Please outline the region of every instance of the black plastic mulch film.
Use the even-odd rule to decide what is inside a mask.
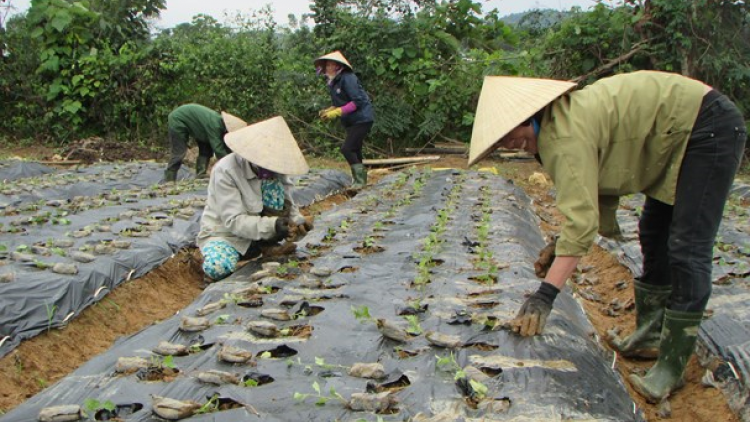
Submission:
[[[191,421],[397,421],[550,420],[642,421],[643,416],[628,394],[618,373],[612,369],[612,356],[594,341],[594,330],[578,302],[565,289],[558,298],[543,336],[522,339],[502,328],[502,322],[512,318],[526,295],[538,286],[532,264],[544,242],[527,195],[505,179],[488,173],[428,169],[394,174],[367,188],[349,201],[319,216],[293,259],[278,263],[251,262],[226,280],[210,285],[194,303],[172,318],[119,341],[114,347],[2,417],[2,421],[36,421],[42,409],[58,406],[111,403],[123,420],[142,421],[163,420],[154,414],[155,407]],[[174,357],[154,353],[162,341],[183,347]]]
[[[0,258],[3,262],[0,268],[0,357],[7,355],[22,341],[45,331],[65,324],[87,307],[100,300],[119,283],[142,276],[161,264],[178,250],[194,242],[199,226],[198,222],[205,202],[206,181],[185,181],[175,185],[158,185],[164,166],[152,163],[138,164],[100,165],[67,171],[58,171],[36,163],[19,162],[13,165],[7,163],[0,170],[3,182],[0,189]],[[340,172],[315,172],[297,181],[299,187],[294,199],[304,207],[348,184],[348,177]],[[183,168],[181,178],[189,174]]]

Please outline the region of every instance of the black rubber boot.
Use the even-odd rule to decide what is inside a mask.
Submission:
[[[352,188],[355,189],[360,189],[366,186],[367,182],[367,170],[363,164],[359,163],[360,164],[355,164],[351,165],[351,169],[353,181]]]
[[[176,182],[177,172],[177,170],[167,169],[164,173],[164,182]]]
[[[610,339],[610,345],[624,357],[636,357],[646,359],[654,359],[658,357],[661,332],[667,302],[672,290],[671,286],[652,285],[634,281],[634,291],[636,315],[636,327],[633,333],[624,338],[615,337]]]
[[[690,312],[674,311],[666,309],[660,345],[659,357],[655,365],[642,377],[635,375],[630,375],[629,379],[634,389],[650,403],[659,403],[684,385],[683,375],[688,362],[694,350],[702,318],[704,312]]]
[[[210,157],[198,156],[196,160],[196,179],[203,179],[208,178],[207,170],[210,161]]]

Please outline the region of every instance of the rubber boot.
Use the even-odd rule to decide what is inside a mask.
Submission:
[[[366,186],[367,182],[367,170],[363,164],[359,163],[360,164],[355,164],[351,165],[351,169],[353,181],[352,188],[355,189],[360,189]]]
[[[196,179],[203,179],[208,178],[207,171],[210,160],[210,157],[198,156],[196,160]]]
[[[624,338],[615,337],[610,339],[610,345],[624,357],[636,357],[646,359],[654,359],[658,357],[660,339],[666,305],[672,290],[671,286],[652,285],[634,281],[634,290],[636,317],[636,328],[630,335]]]
[[[165,183],[172,182],[172,183],[176,182],[177,174],[177,170],[170,169],[166,169],[164,173],[164,181]]]
[[[692,312],[674,311],[667,309],[665,313],[664,325],[662,331],[660,346],[659,357],[655,365],[649,370],[645,376],[630,375],[630,380],[634,389],[650,403],[659,403],[675,391],[684,385],[683,375],[689,359],[694,351],[703,312]]]

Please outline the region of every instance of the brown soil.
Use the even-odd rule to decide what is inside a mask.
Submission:
[[[40,335],[23,343],[6,357],[0,359],[0,415],[18,405],[69,373],[96,355],[109,349],[118,337],[129,335],[172,315],[189,304],[201,293],[202,273],[192,250],[184,251],[146,276],[122,285],[100,302],[84,311],[65,328]],[[615,299],[624,303],[632,298],[632,274],[607,252],[596,246],[582,262],[581,268],[589,268],[585,275],[593,284],[592,288],[601,298],[601,302],[583,300],[585,308],[600,338],[605,338],[607,330],[618,324],[628,332],[634,324],[633,310],[625,310],[618,316],[610,316],[601,310]],[[647,403],[631,390],[632,395],[639,406],[645,410],[649,421],[713,422],[718,421],[737,422],[738,418],[732,413],[719,390],[700,386],[700,379],[704,372],[695,358],[689,364],[686,376],[687,385],[670,399],[672,414],[671,418],[659,418],[657,407]],[[534,200],[536,210],[542,220],[542,229],[548,237],[557,231],[560,217],[554,208],[554,202],[549,193],[552,185],[542,185],[529,181],[529,177],[541,169],[536,163],[527,161],[501,162],[485,160],[481,166],[496,166],[500,173],[525,189]],[[350,198],[344,195],[336,195],[305,209],[306,214],[317,215]],[[7,151],[5,156],[13,155],[38,159],[51,159],[55,151],[36,148],[32,150]],[[466,168],[466,157],[448,156],[429,165],[434,168]],[[616,364],[626,380],[631,370],[648,367],[651,363],[620,359]],[[328,160],[310,160],[313,167],[333,167],[346,170],[345,163]],[[388,170],[369,170],[370,184],[387,174]],[[622,281],[628,282],[628,288],[618,289],[612,287]]]

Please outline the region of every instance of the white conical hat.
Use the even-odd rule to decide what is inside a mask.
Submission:
[[[491,152],[499,140],[554,100],[576,86],[573,82],[555,80],[504,76],[486,76],[484,80],[478,103],[470,144],[469,159],[468,165],[471,166]]]
[[[249,125],[245,121],[231,114],[222,111],[221,116],[224,122],[226,128],[228,132],[232,132],[240,129]]]
[[[345,66],[350,70],[354,70],[351,65],[339,50],[333,52],[317,58],[314,62],[315,67],[320,67],[320,61],[324,60],[328,60],[337,62]]]
[[[277,173],[287,175],[300,175],[309,172],[309,167],[296,141],[283,117],[278,116],[256,123],[226,134],[224,139],[228,147],[243,158],[254,164]]]

